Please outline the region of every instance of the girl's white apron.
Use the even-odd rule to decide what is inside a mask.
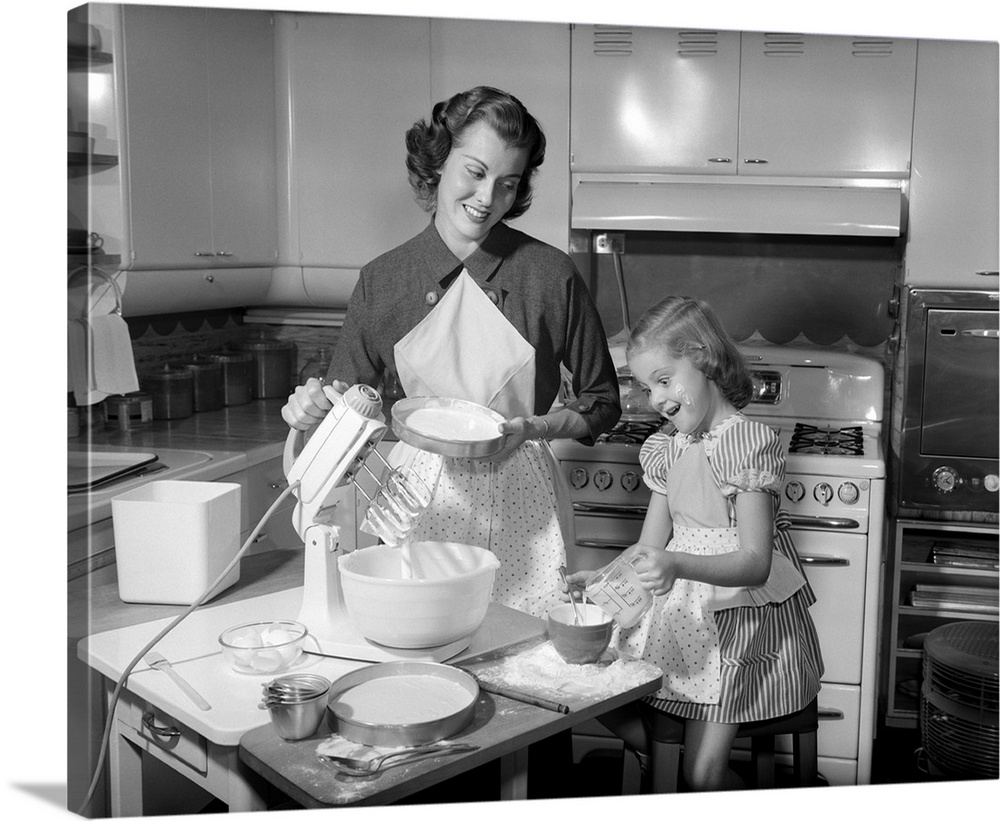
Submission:
[[[558,601],[558,567],[565,562],[565,544],[574,539],[569,493],[547,442],[528,441],[503,462],[439,456],[399,442],[388,457],[393,466],[408,465],[418,472],[433,490],[432,501],[410,538],[414,541],[437,540],[473,544],[493,551],[500,561],[492,600],[542,617]],[[435,396],[461,399],[487,406],[509,419],[534,413],[535,351],[464,269],[433,310],[395,345],[394,353],[400,382],[408,397]]]

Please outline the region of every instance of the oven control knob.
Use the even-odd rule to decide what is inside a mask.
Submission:
[[[787,498],[794,503],[801,501],[805,494],[805,489],[801,482],[797,481],[791,481],[786,484],[785,493]]]
[[[598,490],[604,491],[610,487],[613,481],[611,473],[605,469],[599,469],[594,475],[594,483]]]
[[[824,505],[828,504],[831,500],[833,496],[833,489],[829,483],[821,482],[816,485],[813,493],[815,500]]]
[[[838,497],[843,504],[851,505],[855,504],[860,497],[860,491],[857,485],[849,481],[841,484],[838,489]]]
[[[585,468],[577,467],[572,470],[570,474],[570,481],[572,486],[576,489],[581,489],[586,486],[589,480],[588,474]]]
[[[1000,477],[996,474],[988,474],[984,480],[984,486],[987,491],[992,492],[997,492],[1000,487]]]
[[[629,492],[633,492],[638,488],[640,483],[639,476],[633,471],[626,471],[621,478],[621,484],[625,491]]]
[[[936,469],[932,475],[932,480],[935,488],[942,493],[951,493],[955,488],[958,481],[958,477],[956,471],[950,467],[944,466]]]

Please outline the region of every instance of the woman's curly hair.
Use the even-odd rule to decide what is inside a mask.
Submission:
[[[739,409],[749,404],[753,391],[752,379],[744,359],[735,343],[708,304],[703,301],[681,296],[668,296],[646,311],[632,328],[626,346],[626,356],[657,346],[667,349],[673,358],[689,358],[694,366],[719,387],[726,399]]]
[[[427,212],[435,211],[440,171],[455,144],[460,144],[466,129],[479,122],[486,122],[508,146],[528,149],[528,162],[519,183],[514,203],[503,218],[510,221],[527,211],[531,202],[533,176],[544,159],[546,139],[538,123],[521,102],[509,93],[487,86],[478,86],[435,104],[430,121],[420,120],[407,131],[405,140],[407,149],[406,165],[410,183],[422,208]]]

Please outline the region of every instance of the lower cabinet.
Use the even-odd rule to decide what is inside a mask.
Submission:
[[[283,469],[283,456],[277,456],[222,480],[239,483],[241,487],[241,546],[245,542],[287,485]],[[277,549],[302,548],[302,542],[292,525],[292,515],[296,501],[294,495],[289,494],[264,524],[248,549],[246,555]]]
[[[986,594],[997,589],[998,577],[997,566],[998,526],[919,520],[897,520],[883,607],[887,645],[883,654],[883,707],[885,725],[892,727],[917,728],[922,680],[923,642],[927,633],[945,624],[960,621],[985,621],[997,623],[997,608],[976,603],[976,590]]]

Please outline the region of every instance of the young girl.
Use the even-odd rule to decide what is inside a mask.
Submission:
[[[615,630],[612,642],[620,654],[656,662],[664,672],[663,687],[646,700],[651,706],[685,719],[684,777],[691,789],[718,790],[743,786],[727,762],[739,723],[782,716],[803,709],[818,694],[823,667],[816,630],[807,609],[816,599],[805,579],[789,535],[787,514],[779,508],[785,460],[775,431],[740,414],[751,398],[752,382],[739,351],[709,307],[700,301],[671,295],[644,314],[631,332],[625,353],[633,375],[648,393],[652,406],[677,429],[652,435],[641,448],[640,462],[652,494],[639,542],[628,549],[643,585],[654,594],[654,604],[635,627]],[[592,573],[586,571],[569,576],[571,587],[583,586]]]

